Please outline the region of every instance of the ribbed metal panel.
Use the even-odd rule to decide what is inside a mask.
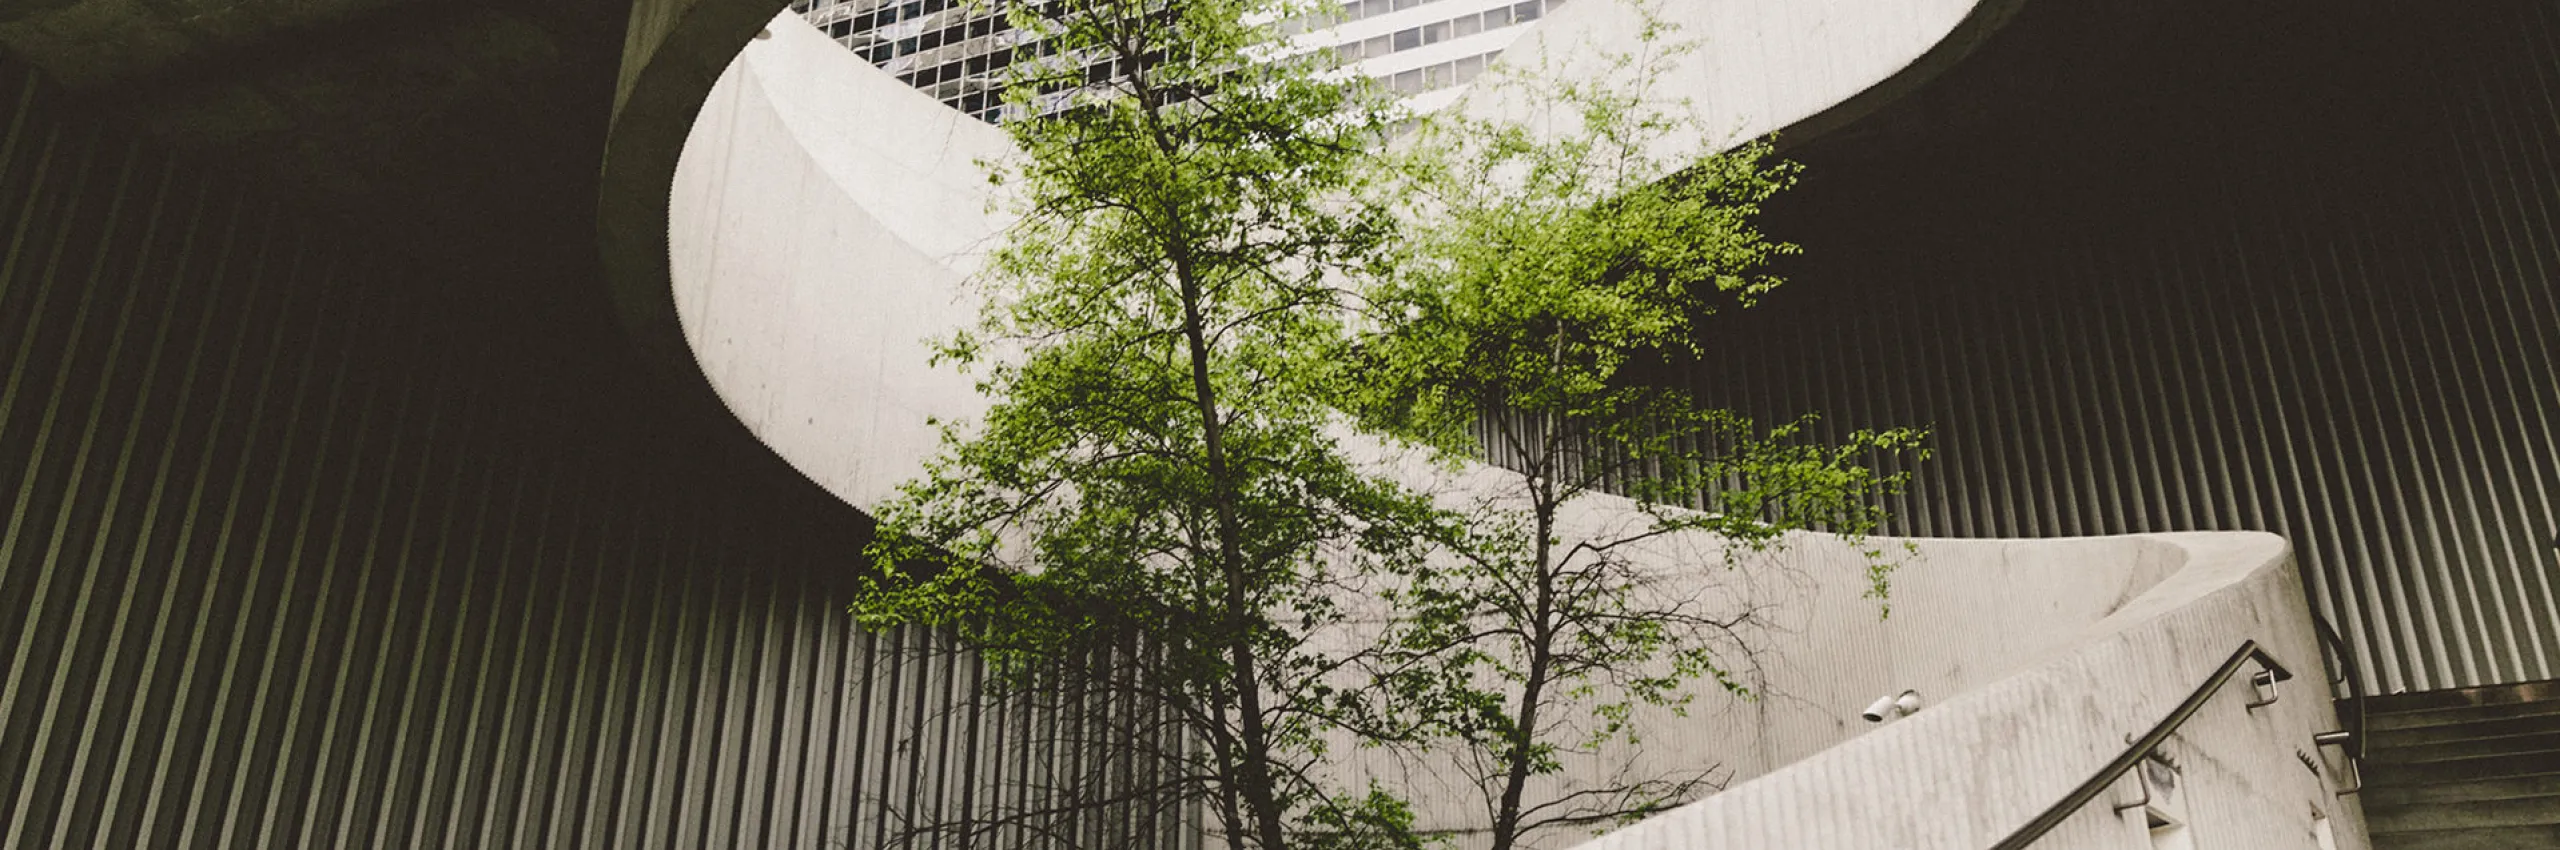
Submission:
[[[1679,379],[1707,399],[1771,417],[1823,410],[1832,428],[1934,425],[1937,454],[1896,508],[1895,533],[1931,536],[2051,536],[2201,529],[2272,529],[2299,548],[2317,607],[2343,626],[2374,691],[2420,690],[2560,677],[2560,614],[2553,537],[2560,525],[2560,137],[2560,12],[2544,2],[2280,4],[2239,14],[2219,7],[2174,10],[2175,25],[2121,34],[2134,58],[1982,123],[1963,102],[2060,60],[1989,51],[1897,119],[1934,130],[1807,148],[1808,181],[1774,211],[1773,230],[1807,247],[1789,286],[1763,308],[1718,320],[1717,356]]]
[[[432,276],[334,235],[236,179],[118,139],[50,104],[46,87],[14,65],[0,68],[0,492],[0,847],[873,847],[895,838],[904,823],[957,817],[1041,768],[1103,772],[1079,736],[1035,735],[1038,718],[1093,716],[1088,708],[985,703],[977,663],[924,631],[859,634],[842,611],[846,579],[865,532],[856,517],[741,436],[709,440],[681,426],[621,421],[579,389],[597,376],[545,374],[535,348],[490,333],[464,308],[436,302]],[[1002,846],[1045,846],[1015,833]]]

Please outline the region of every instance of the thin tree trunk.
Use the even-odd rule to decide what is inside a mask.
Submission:
[[[1530,634],[1530,661],[1514,716],[1516,722],[1504,752],[1505,780],[1492,831],[1492,850],[1512,850],[1520,837],[1522,803],[1532,766],[1532,750],[1553,658],[1553,628],[1551,622],[1555,597],[1550,559],[1554,556],[1552,537],[1555,512],[1545,488],[1551,486],[1552,476],[1539,484],[1534,512],[1536,595]]]
[[[1242,531],[1235,501],[1235,485],[1225,452],[1223,425],[1210,375],[1208,346],[1200,306],[1202,292],[1178,232],[1172,253],[1183,300],[1186,337],[1196,403],[1202,423],[1204,453],[1213,492],[1212,502],[1218,528],[1219,566],[1225,584],[1222,601],[1231,667],[1229,677],[1235,692],[1242,757],[1238,761],[1241,789],[1263,850],[1285,850],[1284,825],[1269,769],[1269,740],[1262,713],[1259,683],[1250,634],[1244,627],[1252,615],[1241,548]]]

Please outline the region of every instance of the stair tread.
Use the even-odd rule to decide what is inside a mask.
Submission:
[[[2457,800],[2393,802],[2379,802],[2367,805],[2367,811],[2429,807],[2456,807],[2477,804],[2517,804],[2516,801],[2539,801],[2552,804],[2560,804],[2560,791],[2484,795]]]
[[[2415,783],[2370,782],[2363,793],[2368,810],[2385,806],[2420,805],[2560,793],[2560,767],[2550,772],[2493,778],[2463,778],[2437,782]]]
[[[2374,850],[2560,850],[2560,825],[2537,825],[2459,829],[2420,830],[2390,833],[2372,833]]]
[[[2371,807],[2366,812],[2369,828],[2376,833],[2488,827],[2560,825],[2560,793],[2502,799]]]
[[[2560,752],[2560,731],[2536,731],[2518,734],[2499,735],[2397,746],[2372,746],[2366,751],[2370,763],[2423,763],[2468,758],[2547,751]]]
[[[2560,680],[2539,681],[2375,696],[2367,698],[2367,708],[2378,713],[2390,713],[2460,706],[2476,706],[2523,702],[2560,701]]]
[[[2560,749],[2496,754],[2422,761],[2394,761],[2368,760],[2364,767],[2367,776],[2380,785],[2411,785],[2523,776],[2549,773],[2560,766]]]
[[[2560,716],[2560,701],[2533,701],[2472,706],[2464,706],[2408,711],[2378,711],[2368,708],[2366,719],[2368,728],[2377,731],[2435,727],[2488,720],[2535,716]]]
[[[2388,748],[2538,732],[2560,732],[2560,710],[2552,713],[2476,720],[2467,722],[2387,729],[2375,729],[2368,732],[2368,749]]]

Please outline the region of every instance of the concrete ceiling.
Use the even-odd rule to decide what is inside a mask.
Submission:
[[[565,297],[559,286],[527,286],[527,275],[564,280],[593,278],[595,179],[630,0],[0,0],[0,50],[41,69],[94,112],[215,163],[251,174],[301,205],[326,211],[382,249],[452,264],[457,281],[480,281],[513,297],[542,301]]]

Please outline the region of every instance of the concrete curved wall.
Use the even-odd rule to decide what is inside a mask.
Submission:
[[[927,365],[927,341],[962,326],[976,315],[961,286],[974,249],[1001,229],[974,161],[1004,154],[1009,144],[1000,130],[943,107],[866,64],[791,15],[772,21],[773,38],[752,43],[707,99],[675,179],[668,251],[684,338],[707,380],[745,425],[810,477],[857,507],[874,504],[916,473],[937,439],[928,419],[963,420],[984,408],[962,375]]]
[[[1738,572],[1693,569],[1715,559],[1705,541],[1673,541],[1653,553],[1660,564],[1736,607],[1764,612],[1745,636],[1757,649],[1744,676],[1762,695],[1756,702],[1709,698],[1688,717],[1652,716],[1642,752],[1610,752],[1576,765],[1567,787],[1610,768],[1720,765],[1731,782],[1769,775],[1620,840],[1623,846],[1665,846],[1656,837],[1700,823],[1725,824],[1789,846],[1956,846],[2021,822],[2114,753],[2099,746],[2149,725],[2243,637],[2256,637],[2298,671],[2321,667],[2282,541],[2261,534],[2018,541],[1925,540],[1895,582],[1897,613],[1889,620],[1861,596],[1865,562],[1838,541],[1806,536],[1779,557]],[[674,310],[705,378],[743,423],[805,473],[856,506],[874,503],[915,473],[936,442],[930,420],[965,421],[985,405],[958,374],[928,366],[924,343],[975,314],[962,282],[1005,221],[989,211],[975,162],[1005,153],[1004,136],[888,79],[788,15],[739,57],[705,101],[673,180],[668,235]],[[2198,755],[2231,812],[2278,811],[2267,846],[2307,846],[2312,814],[2337,815],[2341,803],[2290,756],[2335,722],[2321,699],[2296,699],[2254,731],[2209,726],[2216,749]],[[1733,56],[1709,52],[1698,69],[1698,96],[1739,116],[1743,134],[1819,118],[1848,99],[1811,82],[1736,75]],[[2039,767],[1973,790],[2003,795],[1998,805],[1949,797],[1912,783],[1887,806],[1838,796],[1875,787],[1862,772],[1999,774],[1982,749],[1997,729],[2034,732],[2009,755]],[[1759,17],[1760,31],[1737,24],[1742,5],[1683,6],[1731,38],[1810,46],[1827,12]],[[1426,765],[1371,763],[1421,797],[1428,825],[1462,831],[1473,821],[1463,788],[1435,787]],[[1913,14],[1857,46],[1888,45],[1918,57],[1981,8],[1949,2],[1935,18]],[[1523,44],[1577,45],[1626,25],[1603,4],[1581,4]],[[1949,702],[1877,731],[1854,716],[1869,699],[1907,687]],[[1860,52],[1807,77],[1846,84],[1905,68]],[[1577,523],[1609,523],[1625,506],[1598,499]],[[2110,827],[2084,816],[2072,826],[2091,836]]]
[[[1784,653],[1823,665],[1812,677],[1859,680],[1870,698],[1911,686],[1940,699],[1908,717],[1877,728],[1841,730],[1817,753],[1588,845],[1595,850],[1713,847],[1976,848],[1993,846],[2092,775],[2190,694],[2243,640],[2255,639],[2296,676],[2273,706],[2246,708],[2253,694],[2245,679],[2225,687],[2159,751],[2179,766],[2183,821],[2201,846],[2313,848],[2324,825],[2336,847],[2367,847],[2359,808],[2332,790],[2345,786],[2346,768],[2335,751],[2315,752],[2312,735],[2335,728],[2335,715],[2321,681],[2321,657],[2289,550],[2272,534],[2199,533],[2021,542],[1923,541],[1925,568],[1901,573],[1895,617],[1879,627],[1822,615]],[[2144,798],[2139,786],[2122,779],[2038,844],[2051,847],[2150,847],[2141,817],[2114,808]],[[1808,737],[1784,743],[1801,746],[1820,736],[1819,708],[1776,705],[1760,721]]]
[[[978,161],[1003,154],[1008,145],[999,131],[942,108],[838,47],[791,14],[776,16],[709,90],[672,179],[665,230],[673,306],[685,345],[708,384],[752,431],[815,481],[860,507],[911,475],[933,443],[927,417],[958,420],[979,409],[953,375],[923,368],[923,341],[957,327],[975,310],[957,299],[974,251],[1003,227],[990,213]],[[1824,0],[1818,3],[1721,2],[1668,5],[1664,13],[1708,45],[1681,65],[1676,93],[1693,98],[1740,139],[1863,108],[1875,87],[1912,85],[1962,54],[1974,32],[1996,24],[2007,2]],[[1615,2],[1568,6],[1522,39],[1504,61],[1574,74],[1583,45],[1624,42],[1634,24],[1631,12]],[[644,341],[660,346],[651,276],[627,258],[616,271],[627,318]],[[615,213],[609,184],[607,254],[631,253],[646,216]],[[625,104],[672,100],[641,80],[626,85]],[[608,161],[607,179],[639,180],[641,169]],[[617,119],[617,133],[656,134],[650,122]],[[1505,109],[1489,97],[1469,108]]]

